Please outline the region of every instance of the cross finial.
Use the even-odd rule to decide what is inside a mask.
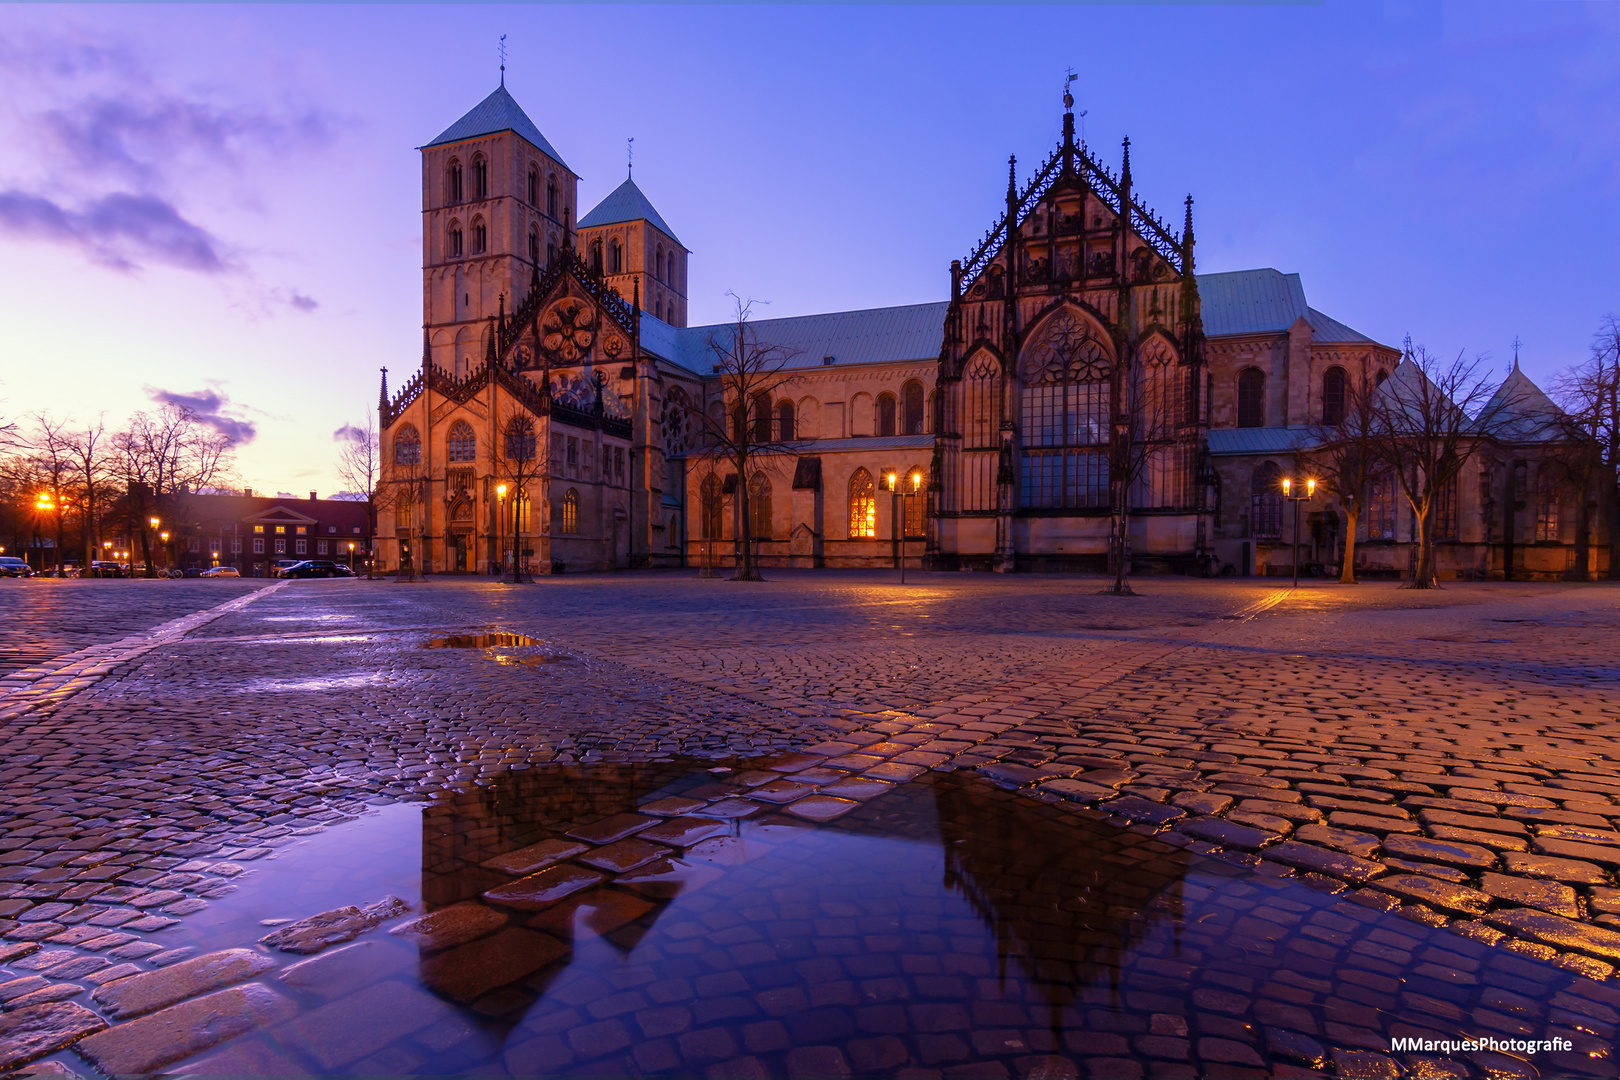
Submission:
[[[504,87],[504,75],[507,52],[506,47],[507,34],[502,34],[499,40],[499,44],[498,48],[500,60],[500,82],[502,87]]]
[[[1514,351],[1513,358],[1513,366],[1514,370],[1518,370],[1519,366],[1519,351],[1522,344],[1520,337],[1516,335],[1512,343]]]
[[[630,136],[627,140],[627,178],[633,177],[633,146],[634,138]]]

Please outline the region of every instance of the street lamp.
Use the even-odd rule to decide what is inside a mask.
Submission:
[[[349,554],[349,567],[352,575],[353,571],[353,562],[355,546],[357,546],[352,542],[348,542],[347,546]]]
[[[1291,478],[1283,478],[1282,483],[1284,498],[1294,503],[1293,552],[1293,585],[1297,588],[1299,576],[1299,504],[1314,497],[1315,478],[1305,479],[1303,494],[1293,494],[1294,482]]]
[[[499,570],[504,574],[504,499],[508,491],[507,484],[498,484],[496,490],[498,499],[496,519],[497,525],[497,550]]]

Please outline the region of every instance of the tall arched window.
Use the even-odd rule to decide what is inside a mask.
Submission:
[[[476,437],[472,429],[465,421],[457,420],[450,429],[447,441],[447,460],[451,463],[476,461]]]
[[[665,259],[664,250],[660,244],[656,249],[655,264],[655,279],[662,281],[667,280],[665,276]]]
[[[610,241],[609,249],[608,272],[617,274],[622,272],[622,257],[621,248],[618,240],[614,239]]]
[[[879,436],[892,436],[896,434],[896,402],[893,394],[883,393],[877,398],[875,409],[875,434]]]
[[[474,199],[483,199],[488,197],[488,161],[481,155],[474,158],[472,164],[472,195]]]
[[[417,430],[412,424],[405,424],[396,432],[394,440],[394,460],[397,465],[412,466],[421,464],[421,440]]]
[[[591,248],[591,261],[592,269],[598,274],[602,273],[604,264],[603,255],[603,245],[600,239],[592,241]]]
[[[460,223],[453,220],[450,224],[448,229],[446,246],[448,257],[460,257],[463,253],[463,235]]]
[[[555,263],[556,257],[556,247],[554,243],[548,242],[546,249],[546,267],[549,268]]]
[[[448,166],[446,181],[446,194],[448,203],[460,203],[463,199],[463,176],[461,163],[456,159],[452,159]]]
[[[554,174],[548,177],[546,193],[546,212],[554,221],[558,216],[558,190],[556,177]]]
[[[1365,523],[1367,540],[1394,540],[1396,507],[1395,492],[1395,476],[1387,471],[1375,477],[1370,483],[1366,510],[1362,518]]]
[[[661,320],[663,319],[664,313],[662,300],[658,299],[655,303],[655,316]]]
[[[1241,428],[1252,428],[1265,426],[1265,376],[1259,368],[1249,367],[1239,373],[1237,385],[1237,426]]]
[[[908,435],[919,435],[924,433],[925,418],[924,405],[924,391],[921,382],[913,380],[906,383],[902,389],[902,416],[903,434]]]
[[[904,534],[911,539],[925,535],[924,517],[928,471],[920,465],[913,465],[898,477],[902,492],[902,501],[904,508]]]
[[[519,462],[532,462],[536,455],[536,436],[533,422],[526,416],[517,416],[508,421],[505,430],[505,455],[508,461]]]
[[[1046,321],[1020,361],[1025,386],[1021,395],[1022,441],[1021,497],[1024,506],[1036,508],[1099,509],[1109,506],[1109,446],[1111,438],[1111,362],[1092,324],[1076,312],[1060,311]],[[995,460],[984,454],[980,500],[985,509],[994,509]],[[986,433],[993,446],[999,424]]]
[[[778,403],[776,408],[778,436],[781,441],[793,441],[796,437],[795,409],[792,401],[785,398]]]
[[[757,443],[767,443],[771,441],[771,407],[769,395],[765,393],[758,393],[753,400],[753,425],[752,438]]]
[[[872,538],[876,536],[875,510],[876,506],[874,485],[871,475],[863,468],[858,468],[849,480],[849,538]]]
[[[1275,462],[1266,461],[1256,467],[1251,476],[1251,533],[1256,540],[1276,540],[1281,538],[1284,497],[1281,488],[1281,470]]]
[[[1544,462],[1538,470],[1535,527],[1535,540],[1540,541],[1558,541],[1560,537],[1560,503],[1558,485],[1548,465]]]
[[[538,205],[539,177],[537,166],[531,164],[527,174],[527,200],[530,205]]]
[[[482,217],[476,217],[472,223],[473,254],[484,253],[487,249],[487,227]]]
[[[561,506],[561,516],[560,531],[567,535],[574,535],[578,533],[579,523],[579,506],[580,498],[576,489],[571,488],[565,493]]]
[[[722,539],[722,513],[721,486],[717,478],[711,474],[705,478],[701,486],[701,505],[700,526],[701,538],[707,540]]]
[[[1322,407],[1322,421],[1324,425],[1337,425],[1343,422],[1345,415],[1347,383],[1347,375],[1343,368],[1335,366],[1328,369],[1323,378]]]
[[[531,229],[528,240],[528,248],[530,261],[538,267],[540,255],[540,242],[538,233],[535,229]]]
[[[750,537],[757,539],[769,539],[772,535],[771,485],[765,474],[756,472],[750,479],[748,484]]]

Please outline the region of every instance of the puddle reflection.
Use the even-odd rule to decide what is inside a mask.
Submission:
[[[432,639],[425,643],[424,648],[463,648],[467,649],[532,647],[542,645],[541,641],[517,633],[501,632],[460,635],[452,635],[441,638]]]
[[[299,1017],[185,1066],[185,1072],[587,1075],[885,1076],[972,1064],[995,1076],[1261,1075],[1285,1064],[1384,1075],[1371,1057],[1395,1035],[1450,1039],[1462,1034],[1574,1039],[1576,1052],[1536,1057],[1542,1072],[1612,1075],[1605,1006],[1571,973],[1277,879],[1008,794],[975,775],[927,773],[908,783],[858,795],[830,823],[807,822],[774,803],[791,777],[828,786],[853,783],[795,761],[779,776],[751,762],[728,774],[689,762],[549,768],[504,774],[496,783],[422,808],[420,864],[420,911],[266,980],[301,1006]],[[1485,1053],[1426,1066],[1432,1075],[1536,1074],[1523,1060]]]

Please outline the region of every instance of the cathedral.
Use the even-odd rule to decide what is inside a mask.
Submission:
[[[1299,275],[1267,269],[1196,273],[1192,198],[1178,227],[1134,195],[1128,139],[1115,170],[1077,141],[1068,97],[1057,147],[1022,186],[1012,165],[1000,217],[970,254],[950,265],[948,301],[748,322],[748,331],[782,358],[775,392],[745,403],[727,400],[724,348],[733,326],[688,326],[687,247],[631,178],[582,214],[577,177],[503,85],[422,149],[423,340],[420,368],[391,393],[385,368],[379,403],[383,476],[378,528],[380,565],[433,573],[492,573],[515,562],[536,573],[734,563],[745,535],[760,565],[998,570],[1104,569],[1119,552],[1139,571],[1243,575],[1292,572],[1295,547],[1308,571],[1331,570],[1341,555],[1343,520],[1330,496],[1319,494],[1295,524],[1280,494],[1313,425],[1333,422],[1352,385],[1383,381],[1403,355],[1309,305]],[[1463,478],[1438,529],[1442,577],[1557,577],[1568,570],[1575,515],[1525,449],[1510,447]],[[1367,575],[1400,576],[1412,558],[1411,514],[1387,481],[1361,516],[1356,563]],[[741,479],[704,434],[734,417],[771,446]],[[1546,401],[1515,368],[1523,401]]]

